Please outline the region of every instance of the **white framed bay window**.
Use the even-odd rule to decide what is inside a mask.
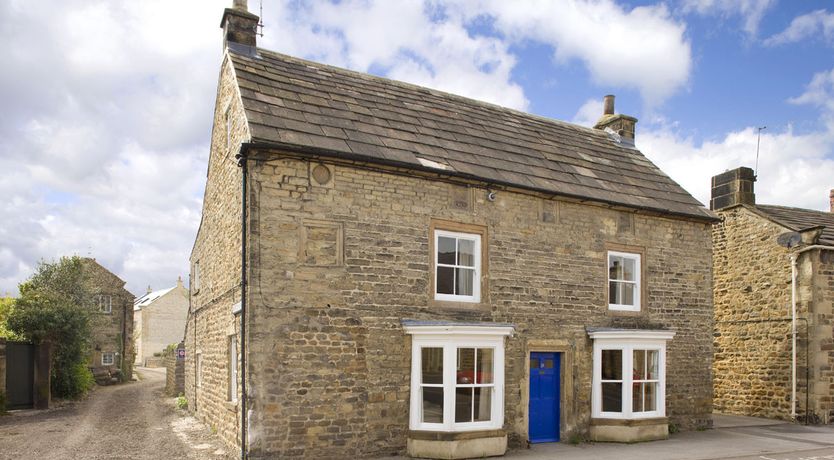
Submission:
[[[504,407],[504,337],[512,334],[513,326],[505,324],[469,324],[404,320],[403,325],[405,332],[412,335],[412,355],[410,409],[410,430],[454,432],[497,429],[503,427]]]
[[[595,329],[589,331],[589,337],[594,340],[593,353],[592,409],[592,418],[631,419],[665,417],[666,342],[674,337],[674,331],[645,330]]]

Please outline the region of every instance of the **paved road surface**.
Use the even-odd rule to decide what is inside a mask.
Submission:
[[[192,418],[177,413],[170,399],[162,396],[165,379],[165,369],[139,369],[141,380],[120,385],[96,388],[88,399],[57,409],[43,412],[29,411],[0,418],[0,459],[36,459],[53,460],[76,459],[145,459],[149,460],[168,459],[224,459],[230,456],[216,438]]]

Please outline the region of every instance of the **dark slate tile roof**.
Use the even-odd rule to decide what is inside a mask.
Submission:
[[[760,205],[756,204],[755,208],[773,221],[794,231],[798,231],[817,226],[824,226],[820,239],[820,244],[830,245],[834,245],[834,213],[798,208],[770,205]]]
[[[446,173],[552,194],[703,219],[714,219],[714,215],[637,150],[615,143],[605,132],[545,118],[425,88],[303,60],[260,49],[254,55],[229,49],[254,143],[281,144],[307,149],[320,150],[365,161],[386,163],[417,169],[429,169],[419,158],[447,165]]]

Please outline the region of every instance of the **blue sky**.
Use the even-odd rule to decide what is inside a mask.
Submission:
[[[598,0],[305,0],[264,0],[262,48],[427,86],[558,119],[589,125],[600,116],[604,94],[616,94],[616,111],[638,117],[636,146],[703,203],[708,199],[710,177],[732,167],[755,165],[757,127],[763,126],[756,195],[759,202],[826,210],[834,177],[834,5],[829,1],[749,0],[682,0],[674,2]],[[30,275],[38,260],[74,254],[93,256],[128,282],[128,289],[137,294],[174,285],[177,276],[187,277],[189,256],[200,217],[218,68],[222,55],[219,19],[231,0],[45,0],[7,0],[0,3],[0,54],[6,71],[0,74],[0,168],[6,172],[0,186],[0,292],[16,292],[16,284]],[[259,0],[249,0],[251,11],[258,13]]]

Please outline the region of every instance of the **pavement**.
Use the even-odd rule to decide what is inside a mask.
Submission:
[[[714,429],[673,434],[668,440],[630,444],[606,443],[581,443],[575,446],[565,442],[532,445],[529,449],[509,450],[504,458],[532,460],[557,459],[590,460],[612,459],[621,460],[710,460],[718,459],[754,460],[834,460],[834,425],[807,426],[765,419],[714,414]]]

